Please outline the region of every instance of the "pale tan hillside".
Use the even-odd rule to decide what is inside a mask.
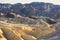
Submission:
[[[29,24],[24,24],[20,23],[16,24],[18,23],[13,23],[9,22],[11,23],[8,22],[7,24],[6,20],[4,20],[2,21],[1,19],[0,24],[0,28],[3,32],[3,34],[1,35],[5,36],[3,37],[7,39],[5,40],[41,40],[43,37],[44,36],[55,31],[56,30],[49,27],[49,23],[48,25],[47,23],[43,21],[44,22],[38,22],[34,25],[32,26],[34,27],[27,25]],[[45,26],[45,27],[44,28],[44,26]]]

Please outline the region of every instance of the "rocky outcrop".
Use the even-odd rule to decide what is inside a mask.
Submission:
[[[56,29],[54,30],[59,30],[60,28],[60,22],[57,22],[57,23],[51,26],[51,28]]]
[[[46,18],[46,22],[51,25],[52,24],[56,24],[58,22],[56,21],[55,20],[50,18]]]
[[[6,16],[8,18],[15,18],[16,15],[13,13],[7,13]]]

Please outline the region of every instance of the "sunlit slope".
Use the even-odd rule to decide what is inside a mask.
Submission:
[[[44,36],[55,31],[56,30],[49,27],[50,25],[45,22],[41,20],[42,21],[35,23],[37,24],[33,24],[33,26],[29,26],[28,24],[22,23],[14,23],[14,20],[12,24],[12,22],[7,22],[6,20],[2,21],[1,19],[0,24],[0,28],[3,32],[3,36],[8,40],[39,40],[43,39],[43,35]]]

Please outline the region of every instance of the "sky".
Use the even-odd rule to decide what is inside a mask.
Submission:
[[[43,2],[56,4],[60,5],[60,0],[0,0],[0,3],[9,3],[13,4],[18,3],[22,3],[22,4],[34,2]]]

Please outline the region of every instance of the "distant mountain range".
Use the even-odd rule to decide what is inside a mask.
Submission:
[[[34,17],[32,16],[36,17],[45,16],[43,17],[48,17],[56,19],[59,19],[60,17],[60,5],[55,5],[51,3],[38,2],[31,2],[33,3],[25,4],[18,3],[14,4],[6,4],[0,3],[0,12],[4,13],[5,14],[12,12],[18,14],[22,15],[20,16],[29,17]]]

